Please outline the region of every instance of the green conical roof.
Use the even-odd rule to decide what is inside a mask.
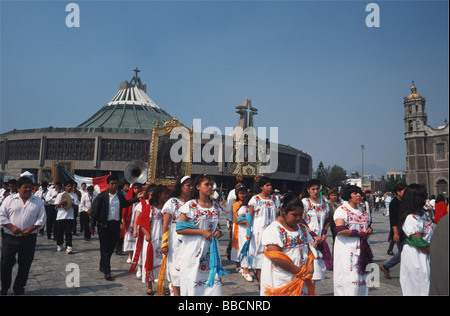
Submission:
[[[135,69],[136,74],[130,82],[125,81],[120,84],[119,90],[112,100],[108,104],[104,106],[96,113],[77,127],[85,129],[106,129],[109,131],[114,131],[119,132],[124,129],[128,130],[151,130],[155,125],[158,120],[160,125],[172,119],[172,116],[152,101],[146,93],[146,85],[143,85],[137,74],[139,70]]]

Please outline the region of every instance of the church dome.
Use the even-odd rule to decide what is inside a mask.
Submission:
[[[151,130],[155,125],[158,120],[160,125],[172,119],[171,115],[157,105],[146,93],[146,85],[143,85],[138,75],[139,70],[137,68],[133,71],[136,73],[130,82],[126,81],[120,83],[119,90],[110,102],[104,106],[96,113],[77,127],[92,129],[101,128],[119,132],[123,129],[130,130]]]
[[[411,87],[411,94],[406,98],[409,99],[418,99],[422,98],[420,94],[417,93],[417,89],[415,85],[414,84],[414,80],[413,83]]]

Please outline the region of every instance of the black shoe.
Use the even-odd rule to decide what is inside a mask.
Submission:
[[[114,279],[111,275],[110,273],[105,273],[105,280],[109,281],[113,281]]]
[[[387,251],[387,255],[388,254],[392,256],[395,254],[391,251]]]

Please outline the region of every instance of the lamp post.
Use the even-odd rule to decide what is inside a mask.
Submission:
[[[362,155],[362,169],[361,182],[361,186],[363,190],[364,188],[364,153],[365,145],[361,145]]]

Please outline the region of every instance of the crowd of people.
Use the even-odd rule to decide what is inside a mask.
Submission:
[[[193,179],[189,176],[180,177],[173,188],[161,185],[134,183],[123,192],[116,176],[111,174],[107,180],[107,189],[95,196],[93,187],[82,184],[79,191],[74,182],[56,183],[51,188],[43,181],[38,190],[27,176],[11,180],[1,193],[0,222],[2,229],[1,294],[6,295],[12,283],[12,270],[18,254],[19,269],[13,287],[14,295],[23,294],[34,255],[37,234],[46,232],[47,238],[56,240],[56,252],[65,249],[67,254],[73,253],[72,235],[77,232],[77,216],[86,242],[97,233],[100,243],[100,258],[99,269],[107,280],[115,280],[111,273],[111,256],[116,251],[125,252],[131,273],[147,285],[147,295],[222,296],[222,277],[228,273],[222,266],[218,240],[224,234],[219,223],[223,210],[213,188],[215,179],[208,175],[200,175]],[[324,196],[321,183],[316,179],[307,180],[301,194],[288,193],[281,195],[274,191],[269,178],[260,176],[257,193],[239,182],[229,193],[224,208],[230,232],[229,258],[236,263],[236,269],[246,282],[258,282],[261,295],[315,295],[315,283],[324,279],[326,270],[333,271],[334,294],[347,296],[368,295],[367,268],[374,261],[369,239],[372,234],[372,210],[376,210],[373,197],[358,186],[348,185],[340,192],[334,188],[329,189]],[[397,244],[398,252],[386,263],[379,266],[385,277],[390,278],[389,269],[400,263],[400,284],[404,295],[430,295],[430,245],[436,223],[447,220],[448,206],[439,196],[431,209],[424,186],[416,184],[404,185],[398,184],[389,205],[392,247]],[[327,234],[330,229],[332,238],[328,241]]]

